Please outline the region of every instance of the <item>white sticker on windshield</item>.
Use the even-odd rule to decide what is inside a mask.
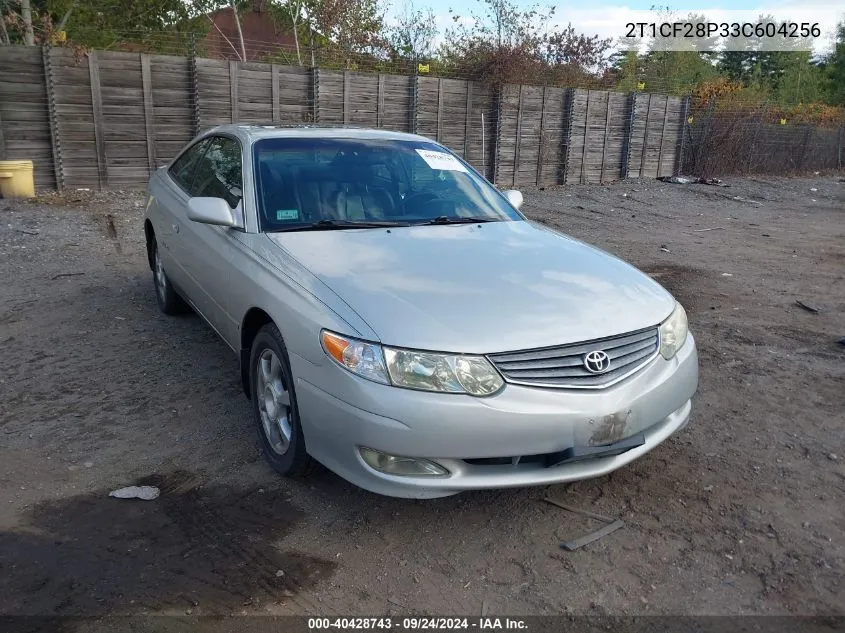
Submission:
[[[452,171],[467,172],[466,167],[454,156],[446,153],[429,150],[416,149],[416,151],[427,164],[430,168],[438,170],[447,170]]]

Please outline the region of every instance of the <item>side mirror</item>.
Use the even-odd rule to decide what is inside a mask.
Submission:
[[[523,195],[520,191],[516,190],[508,190],[503,192],[503,195],[508,201],[515,209],[519,210],[522,205],[524,201]]]
[[[188,210],[187,214],[189,219],[195,222],[206,224],[228,227],[234,227],[236,223],[231,209],[226,201],[220,198],[210,197],[192,197],[188,203]]]

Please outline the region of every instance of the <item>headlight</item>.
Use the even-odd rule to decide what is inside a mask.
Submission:
[[[486,359],[480,356],[441,354],[413,350],[390,348],[324,331],[321,335],[322,346],[328,355],[337,363],[351,372],[375,382],[419,390],[453,393],[464,393],[476,396],[486,396],[497,392],[504,384],[502,378]]]
[[[661,324],[659,329],[660,337],[660,352],[663,357],[668,360],[674,357],[686,340],[688,333],[688,322],[686,313],[683,307],[677,302],[676,307],[668,319]]]
[[[369,380],[385,384],[389,384],[381,347],[380,345],[340,336],[323,330],[321,334],[322,345],[329,357],[349,371]]]
[[[503,385],[502,378],[483,357],[476,356],[451,355],[384,347],[384,352],[389,376],[394,385],[421,390],[455,393],[466,393],[476,396],[486,396],[498,391]]]

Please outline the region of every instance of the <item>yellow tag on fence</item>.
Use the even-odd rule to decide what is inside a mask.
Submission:
[[[430,64],[420,64],[422,63],[418,64],[418,72],[423,73],[429,73],[430,71]]]
[[[694,117],[693,116],[689,116],[687,120],[688,124],[692,125],[694,121]]]
[[[637,87],[638,90],[640,91],[644,90],[646,86],[645,82],[638,82]]]
[[[785,118],[781,118],[780,121],[780,125],[785,125],[787,124],[787,120]]]

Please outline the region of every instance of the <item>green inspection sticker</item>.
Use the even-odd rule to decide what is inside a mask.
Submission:
[[[278,221],[289,220],[295,220],[299,218],[299,209],[286,209],[284,210],[276,210],[276,218]]]

